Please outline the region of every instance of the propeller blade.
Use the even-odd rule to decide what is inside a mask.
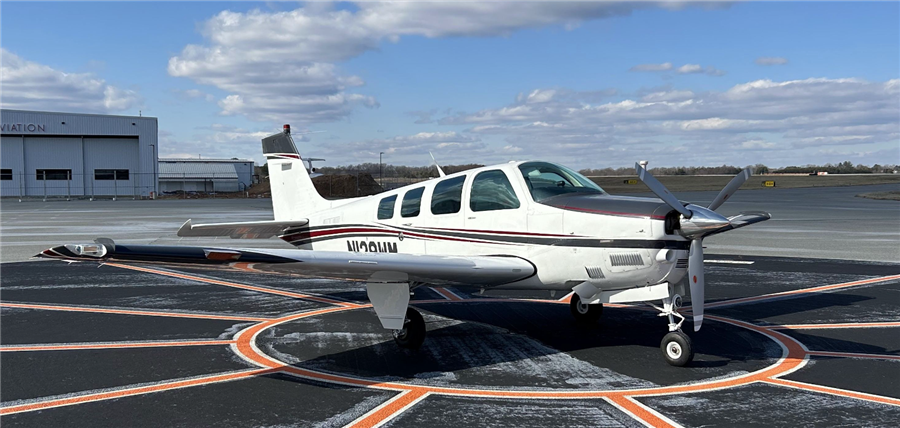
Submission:
[[[749,179],[752,174],[752,168],[748,167],[735,176],[720,192],[710,204],[707,209],[715,210],[720,206],[732,195],[738,190],[745,181]]]
[[[702,243],[702,238],[691,241],[689,260],[689,264],[688,268],[694,325],[694,331],[699,331],[703,320],[705,301],[704,265]]]
[[[692,217],[692,212],[686,208],[679,202],[677,198],[673,195],[656,179],[637,162],[635,165],[637,176],[638,174],[640,180],[655,194],[674,209],[680,213],[686,218]]]

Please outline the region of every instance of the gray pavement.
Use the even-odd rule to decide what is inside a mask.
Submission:
[[[794,189],[771,189],[739,192],[718,210],[721,214],[730,215],[743,211],[766,211],[772,214],[772,220],[743,229],[714,236],[704,241],[708,254],[728,254],[900,262],[900,202],[871,200],[855,197],[859,193],[900,189],[900,185],[889,185]],[[120,243],[182,245],[212,245],[250,248],[257,247],[292,248],[281,240],[179,239],[174,232],[189,218],[197,222],[252,221],[273,218],[270,199],[119,201],[17,201],[13,199],[0,201],[0,259],[4,262],[26,260],[49,246],[75,242],[90,242],[97,237],[109,237]],[[718,192],[681,192],[676,195],[682,200],[707,205]]]

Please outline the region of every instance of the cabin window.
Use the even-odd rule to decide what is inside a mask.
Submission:
[[[94,169],[94,179],[99,181],[100,180],[129,180],[129,169]]]
[[[424,187],[421,187],[408,191],[404,196],[401,207],[401,217],[415,217],[419,215],[422,196],[424,192]]]
[[[397,195],[393,195],[382,199],[379,204],[378,208],[377,217],[379,219],[391,219],[394,214],[395,204],[397,199]]]
[[[470,196],[470,207],[472,211],[487,211],[496,210],[515,209],[520,207],[520,203],[505,173],[500,170],[491,170],[482,172],[475,176],[472,185]]]
[[[436,215],[443,214],[450,214],[459,212],[461,206],[462,192],[463,184],[465,180],[466,176],[462,176],[444,180],[435,185],[431,202],[431,212]]]
[[[72,176],[71,169],[36,169],[36,180],[71,180]]]
[[[0,180],[12,180],[13,178],[12,169],[4,169],[0,170]]]

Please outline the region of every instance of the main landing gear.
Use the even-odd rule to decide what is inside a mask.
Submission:
[[[658,316],[664,316],[668,317],[669,323],[669,332],[663,337],[660,348],[666,361],[671,365],[681,367],[689,364],[692,360],[694,355],[690,338],[681,331],[681,326],[685,318],[677,312],[678,309],[681,305],[681,295],[675,294],[674,296],[663,299],[663,308],[650,304],[661,312]],[[679,318],[679,322],[675,323],[675,317]]]
[[[588,304],[583,302],[577,293],[573,293],[570,302],[570,311],[578,323],[587,324],[594,323],[602,317],[603,308],[602,304]]]
[[[424,320],[421,314],[413,308],[409,307],[406,312],[403,328],[399,330],[393,330],[393,334],[394,340],[400,347],[415,350],[419,349],[424,341],[426,333],[426,329]]]

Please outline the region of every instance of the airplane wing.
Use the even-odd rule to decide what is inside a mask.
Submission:
[[[536,267],[525,259],[509,256],[440,256],[381,253],[301,250],[297,249],[234,249],[228,248],[115,244],[111,240],[102,238],[91,244],[70,244],[54,247],[40,253],[37,257],[84,261],[127,261],[219,265],[241,262],[252,263],[255,270],[277,272],[284,272],[319,277],[355,280],[367,280],[382,273],[402,273],[407,275],[409,281],[440,285],[463,285],[488,286],[504,284],[527,278],[535,274]]]
[[[177,236],[182,237],[212,237],[228,236],[234,239],[265,239],[285,234],[291,229],[302,227],[308,224],[308,220],[290,221],[266,221],[250,222],[228,223],[204,224],[194,225],[189,218],[181,227],[177,232]]]

